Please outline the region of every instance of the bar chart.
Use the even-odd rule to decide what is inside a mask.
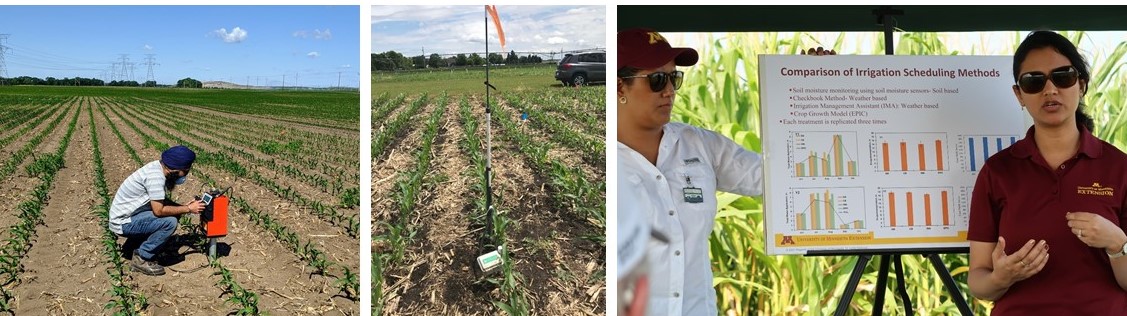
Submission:
[[[846,187],[844,188],[796,188],[789,191],[787,196],[788,212],[788,219],[791,223],[794,230],[799,231],[832,230],[866,229],[863,200],[864,196],[864,189],[860,187]]]
[[[829,177],[854,177],[858,175],[856,156],[857,148],[857,137],[855,132],[792,132],[788,140],[788,158],[792,176],[798,178]]]
[[[960,160],[960,164],[965,171],[976,172],[980,170],[988,157],[1016,143],[1021,138],[1015,135],[959,135],[958,155]]]
[[[874,133],[870,143],[870,151],[874,170],[885,173],[900,172],[919,172],[923,173],[948,171],[950,167],[947,156],[947,134],[940,132],[922,132],[918,133]]]
[[[882,227],[893,228],[912,228],[949,227],[963,222],[962,218],[957,218],[962,212],[956,212],[954,192],[951,187],[916,187],[914,188],[878,188],[877,193],[877,218]]]

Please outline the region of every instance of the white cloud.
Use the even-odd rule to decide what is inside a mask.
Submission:
[[[224,42],[229,43],[237,43],[241,42],[245,40],[248,34],[247,32],[239,27],[236,27],[229,32],[225,28],[221,28],[214,31],[213,32],[214,35],[220,37]]]
[[[548,39],[547,42],[549,44],[564,44],[569,42],[568,40],[561,37],[556,36]]]
[[[311,52],[310,52],[307,54],[306,55],[311,58],[315,58],[319,57],[319,53],[315,51]]]
[[[340,66],[342,68],[352,68],[352,65],[348,64],[345,64]]]
[[[144,49],[148,51],[153,49],[153,47],[148,44],[145,44],[143,47]]]
[[[313,31],[299,30],[292,33],[293,37],[302,38],[308,38],[312,37],[313,39],[322,40],[332,40],[332,34],[330,28],[323,31],[319,29],[314,29]]]

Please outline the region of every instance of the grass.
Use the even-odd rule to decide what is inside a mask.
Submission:
[[[73,96],[92,96],[147,99],[160,102],[192,105],[232,113],[258,115],[265,113],[296,121],[306,121],[310,119],[327,122],[329,126],[359,128],[360,97],[358,91],[338,91],[256,90],[210,89],[156,88],[37,86],[12,86],[0,88],[1,93],[9,98],[30,97]]]
[[[372,72],[372,94],[377,96],[385,92],[395,95],[402,93],[411,95],[425,93],[436,95],[446,92],[453,96],[465,94],[484,94],[485,68],[480,69],[470,68],[427,71],[403,72],[398,73],[388,72]],[[492,85],[501,91],[509,92],[532,91],[538,91],[546,88],[563,89],[563,85],[554,79],[555,70],[556,66],[547,64],[527,67],[490,67],[490,81]]]

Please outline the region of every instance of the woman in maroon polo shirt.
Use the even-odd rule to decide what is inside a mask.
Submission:
[[[1030,34],[1020,45],[1014,55],[1013,72],[1017,84],[1012,87],[1015,96],[1034,121],[1025,138],[988,159],[977,178],[970,206],[970,270],[968,280],[971,293],[978,298],[996,301],[992,315],[1127,315],[1127,243],[1127,198],[1127,154],[1090,134],[1094,123],[1083,111],[1081,100],[1087,91],[1090,74],[1089,66],[1070,41],[1055,32],[1038,31]]]

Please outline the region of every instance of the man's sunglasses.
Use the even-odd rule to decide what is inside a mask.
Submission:
[[[671,72],[657,72],[646,75],[640,75],[623,77],[619,77],[623,79],[638,78],[647,78],[650,89],[654,92],[661,92],[666,86],[667,82],[672,82],[673,88],[674,90],[678,90],[682,83],[684,75],[683,71],[673,71]]]
[[[1056,87],[1062,89],[1071,87],[1077,83],[1079,74],[1077,70],[1071,66],[1064,66],[1052,70],[1048,76],[1042,72],[1033,72],[1025,73],[1019,76],[1018,82],[1017,86],[1026,94],[1033,94],[1041,92],[1050,79]]]

